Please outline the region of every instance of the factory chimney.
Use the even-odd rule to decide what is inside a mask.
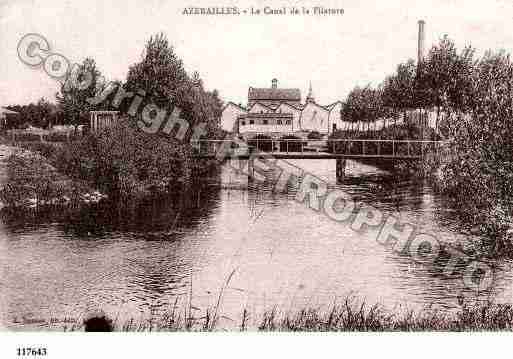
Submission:
[[[420,64],[423,62],[424,58],[425,36],[425,21],[423,20],[419,20],[418,23],[418,64]]]

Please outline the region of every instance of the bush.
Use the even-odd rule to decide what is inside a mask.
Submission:
[[[190,180],[193,166],[192,153],[189,147],[172,139],[156,135],[149,135],[141,131],[130,122],[126,120],[118,122],[98,133],[85,136],[78,141],[63,145],[62,150],[57,151],[56,166],[63,172],[74,178],[90,181],[103,191],[127,196],[135,194],[148,193],[157,189],[164,190],[176,183]]]
[[[68,177],[61,174],[52,166],[46,158],[37,153],[26,151],[19,151],[10,156],[7,161],[8,182],[0,192],[0,199],[8,206],[18,206],[48,204],[55,204],[55,202],[70,201],[74,201],[78,200],[81,194],[91,192],[90,186],[81,181],[72,181]]]
[[[188,145],[167,137],[156,135],[149,135],[141,131],[129,120],[122,120],[100,132],[77,137],[73,142],[27,142],[19,144],[24,148],[45,158],[59,172],[78,182],[86,182],[107,194],[125,196],[149,194],[156,192],[171,190],[173,185],[192,180],[194,171],[209,171],[214,161],[194,159],[192,155],[192,148]],[[33,180],[38,176],[32,176]]]

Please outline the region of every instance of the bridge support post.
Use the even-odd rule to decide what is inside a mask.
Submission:
[[[336,180],[337,184],[342,184],[344,181],[345,175],[346,159],[344,158],[340,158],[336,160]]]
[[[255,176],[254,157],[252,156],[251,155],[248,159],[248,182],[252,182],[254,180]]]

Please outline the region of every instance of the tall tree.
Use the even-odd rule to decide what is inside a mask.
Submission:
[[[206,123],[206,129],[210,135],[219,130],[219,120],[221,113],[222,103],[218,95],[217,91],[209,92],[204,89],[202,79],[197,71],[190,77],[184,68],[182,60],[179,58],[163,33],[151,37],[147,44],[141,61],[131,66],[128,73],[126,82],[124,86],[126,90],[134,92],[143,90],[145,94],[144,104],[153,103],[160,109],[169,112],[176,106],[182,110],[181,117],[187,121],[191,128],[201,122]]]
[[[87,122],[89,111],[98,109],[98,105],[92,105],[86,100],[94,97],[101,88],[103,84],[101,73],[97,67],[95,61],[91,58],[86,58],[83,63],[73,68],[68,75],[67,79],[61,87],[60,93],[56,93],[57,102],[64,113],[65,123],[75,126],[75,128],[79,125]]]
[[[417,104],[422,107],[435,107],[437,110],[437,128],[441,109],[450,117],[451,112],[464,112],[469,110],[472,100],[472,83],[474,68],[474,49],[468,45],[459,55],[453,41],[446,36],[444,36],[437,45],[432,47],[418,74],[416,91],[418,99]]]

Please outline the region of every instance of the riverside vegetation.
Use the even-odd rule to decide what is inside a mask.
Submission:
[[[111,324],[114,331],[216,331],[226,329],[220,320],[226,320],[230,323],[230,327],[242,331],[263,331],[267,332],[284,331],[310,331],[314,332],[335,331],[371,331],[375,332],[398,331],[511,331],[513,327],[513,306],[509,304],[498,304],[490,302],[478,303],[469,305],[462,303],[460,308],[451,314],[441,314],[435,310],[429,308],[419,311],[405,310],[400,314],[392,313],[379,305],[370,305],[353,297],[349,297],[339,303],[335,303],[325,310],[318,308],[307,308],[294,311],[290,310],[282,311],[275,307],[258,316],[254,316],[246,309],[242,309],[240,318],[227,318],[221,315],[219,303],[203,312],[191,305],[181,308],[175,304],[170,310],[160,316],[153,316],[145,320],[137,320],[133,319],[122,321],[116,318],[106,318]],[[63,326],[64,331],[74,331],[83,330],[83,326],[78,323]]]
[[[134,117],[126,115],[131,103],[127,100],[118,106],[123,116],[118,123],[95,134],[87,134],[70,142],[54,143],[29,143],[20,145],[31,152],[15,152],[9,160],[9,180],[0,196],[5,205],[14,206],[33,202],[40,203],[62,202],[62,198],[83,198],[86,193],[97,190],[111,197],[138,197],[157,192],[165,191],[193,180],[200,173],[213,165],[212,161],[193,159],[193,147],[187,141],[190,132],[183,141],[175,140],[173,131],[169,136],[149,135],[139,130],[135,124],[140,114]],[[196,124],[203,123],[210,138],[223,136],[218,123],[222,105],[216,91],[206,91],[198,74],[189,75],[164,36],[160,33],[148,41],[142,61],[131,66],[125,83],[116,83],[126,91],[143,91],[147,94],[139,109],[150,103],[169,113],[176,105],[182,109],[182,116],[192,129]],[[93,106],[86,101],[104,91],[107,85],[99,82],[101,74],[93,59],[86,59],[79,70],[92,74],[91,85],[85,89],[72,82],[64,83],[57,98],[60,109],[73,126],[88,121],[87,115],[90,110],[108,110],[113,108],[110,102],[115,97],[115,92],[101,103]]]
[[[368,86],[364,88],[357,87],[349,94],[342,113],[346,120],[361,123],[387,118],[391,121],[416,109],[422,113],[417,124],[425,129],[426,113],[435,114],[435,131],[417,131],[410,125],[391,126],[392,130],[386,130],[369,133],[351,129],[350,134],[359,138],[385,138],[385,132],[392,131],[387,138],[440,139],[446,141],[444,155],[428,154],[424,161],[415,167],[414,171],[422,174],[458,209],[455,213],[472,232],[484,234],[489,240],[484,244],[493,255],[513,256],[512,218],[513,214],[513,141],[511,135],[513,128],[513,64],[509,55],[503,51],[486,51],[482,57],[476,59],[475,50],[469,46],[458,52],[452,40],[445,36],[430,51],[424,60],[418,65],[412,59],[398,66],[397,71],[376,88]],[[347,130],[335,133],[332,138],[342,138],[347,135]]]

